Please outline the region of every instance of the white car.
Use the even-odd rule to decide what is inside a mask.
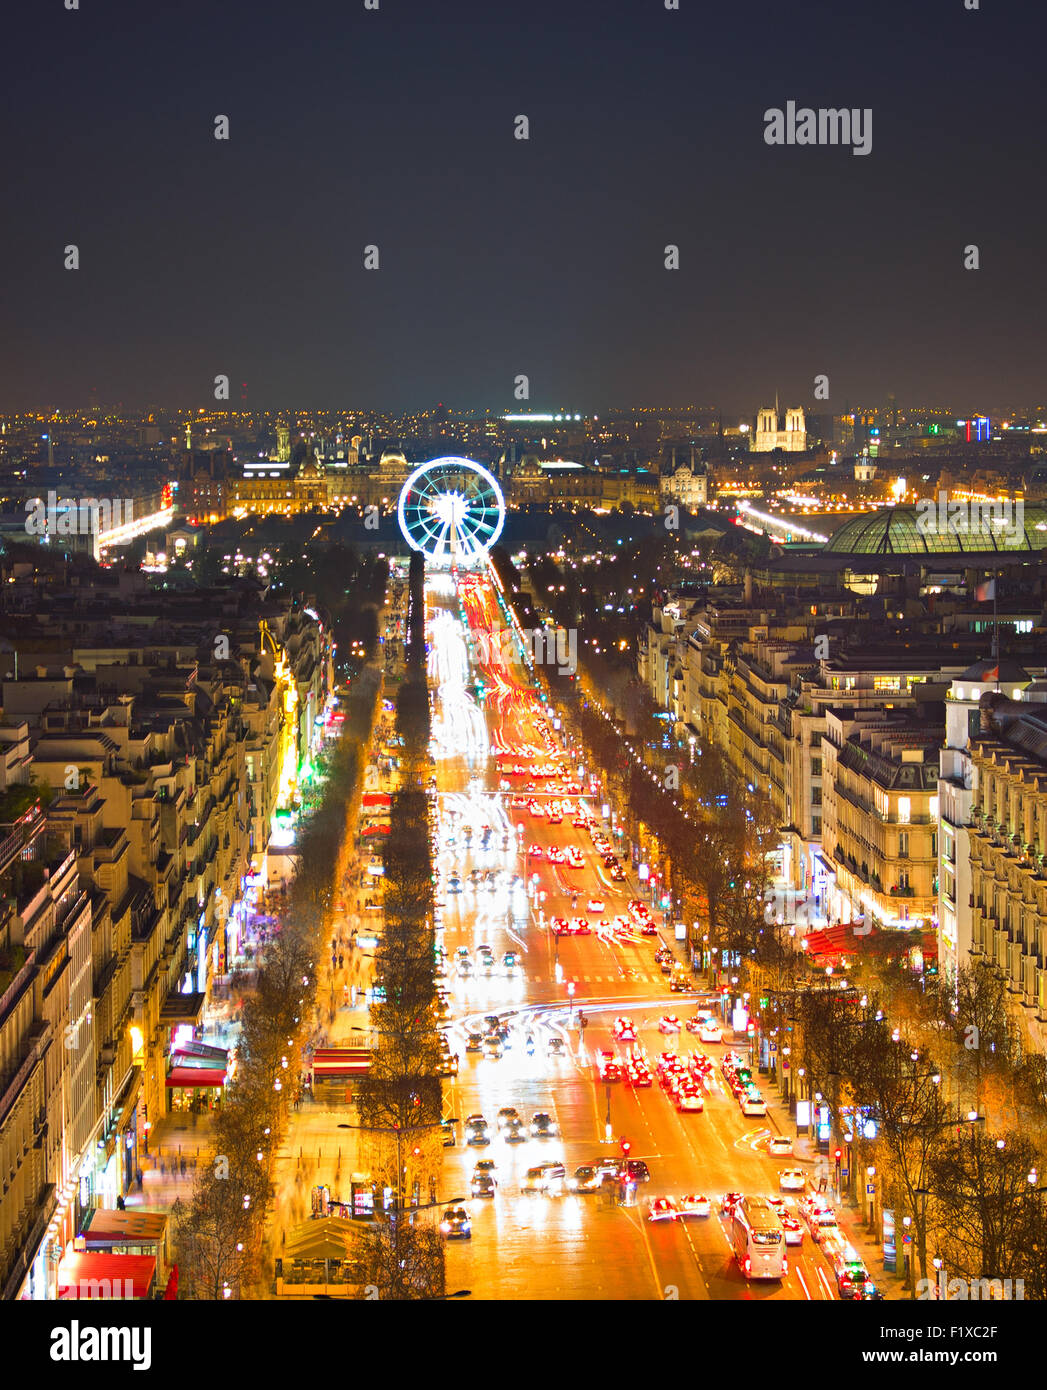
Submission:
[[[587,905],[588,911],[595,914],[603,913],[605,909],[605,905],[603,901],[597,898],[590,898]]]
[[[806,1187],[806,1175],[803,1169],[797,1168],[789,1168],[778,1171],[779,1187],[781,1191],[805,1192]]]
[[[740,1099],[740,1105],[743,1116],[765,1116],[767,1110],[766,1103],[761,1097],[752,1095],[748,1093],[743,1093]]]
[[[787,1156],[792,1156],[793,1152],[793,1140],[787,1136],[775,1135],[770,1137],[768,1144],[768,1151],[769,1155],[778,1157]]]
[[[659,1022],[659,1031],[664,1034],[675,1034],[680,1032],[681,1026],[679,1019],[674,1015],[664,1015]]]
[[[711,1213],[711,1203],[707,1196],[696,1194],[689,1194],[681,1197],[678,1202],[679,1215],[681,1219],[691,1216],[698,1217],[708,1217]]]
[[[819,1212],[815,1219],[809,1223],[812,1239],[820,1246],[824,1245],[826,1241],[841,1238],[841,1233],[834,1212]]]
[[[708,1043],[721,1043],[723,1035],[723,1031],[720,1025],[713,1019],[703,1020],[699,1026],[698,1034],[700,1041]]]

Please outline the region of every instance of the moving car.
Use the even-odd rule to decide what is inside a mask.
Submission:
[[[732,1215],[735,1207],[743,1200],[743,1194],[736,1192],[728,1192],[721,1198],[720,1205],[720,1210],[723,1215]]]
[[[576,1168],[573,1175],[567,1179],[567,1186],[569,1190],[581,1193],[594,1192],[600,1189],[601,1178],[596,1168],[590,1165],[583,1165]]]
[[[704,1101],[701,1095],[694,1089],[685,1089],[681,1087],[678,1092],[676,1103],[678,1112],[702,1112],[704,1108]]]
[[[624,1167],[624,1177],[631,1182],[649,1182],[650,1174],[646,1161],[639,1159],[628,1159]]]
[[[613,1027],[614,1036],[621,1041],[636,1040],[636,1032],[635,1027],[631,1019],[620,1017],[615,1020]]]
[[[678,1203],[680,1218],[693,1217],[708,1217],[711,1213],[711,1203],[707,1196],[696,1194],[689,1194],[681,1197]]]
[[[784,1212],[779,1216],[785,1233],[786,1246],[802,1246],[804,1235],[804,1229],[802,1224],[795,1216],[788,1212]]]
[[[472,1115],[466,1119],[464,1126],[467,1146],[486,1146],[491,1142],[488,1124],[482,1115]]]
[[[456,1136],[455,1132],[454,1121],[450,1119],[444,1119],[441,1123],[442,1141],[444,1147],[452,1147],[456,1146]]]
[[[722,1042],[723,1030],[719,1023],[712,1019],[707,1019],[702,1022],[698,1029],[698,1036],[702,1042],[711,1043],[718,1043]]]
[[[681,1029],[681,1025],[679,1019],[674,1015],[663,1015],[659,1022],[659,1031],[664,1034],[670,1034],[679,1033]]]
[[[589,898],[587,905],[587,909],[590,913],[597,914],[602,914],[605,910],[605,904],[601,899],[595,898]]]
[[[503,1137],[505,1142],[511,1144],[527,1142],[527,1134],[523,1123],[521,1119],[516,1119],[509,1122],[503,1130]]]
[[[506,1128],[511,1122],[520,1120],[518,1111],[515,1106],[507,1106],[502,1108],[498,1111],[497,1118],[497,1122],[499,1130]]]
[[[804,1192],[806,1188],[806,1175],[803,1169],[794,1167],[780,1170],[778,1176],[780,1191]]]
[[[744,1092],[740,1098],[741,1111],[744,1116],[765,1116],[767,1111],[766,1103],[758,1093]]]
[[[790,1137],[781,1135],[773,1135],[768,1142],[768,1154],[774,1156],[792,1156],[793,1152],[793,1142]]]
[[[459,1206],[449,1208],[444,1212],[441,1229],[447,1239],[471,1239],[471,1225],[469,1216],[466,1208]]]
[[[489,1172],[475,1173],[471,1182],[471,1192],[473,1197],[486,1198],[491,1198],[495,1197],[496,1182]]]
[[[652,1200],[648,1207],[648,1221],[675,1220],[680,1214],[680,1210],[673,1198],[661,1197]]]
[[[501,1038],[488,1036],[484,1041],[483,1050],[486,1057],[492,1060],[499,1060],[504,1054],[504,1050]]]
[[[870,1279],[869,1273],[857,1251],[850,1244],[844,1244],[832,1256],[833,1269],[841,1299],[859,1300],[863,1297],[862,1288]]]
[[[552,1055],[562,1055],[564,1048],[563,1038],[559,1035],[554,1033],[548,1037],[546,1045],[548,1052]]]
[[[547,1162],[528,1169],[521,1185],[523,1191],[544,1193],[552,1195],[563,1191],[566,1179],[566,1171],[563,1163]]]
[[[554,1137],[557,1133],[557,1128],[551,1115],[546,1112],[535,1112],[532,1117],[530,1128],[531,1136],[541,1138]]]

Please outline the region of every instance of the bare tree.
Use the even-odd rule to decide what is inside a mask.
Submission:
[[[381,1223],[363,1237],[360,1248],[363,1276],[367,1284],[376,1290],[380,1301],[407,1301],[442,1298],[446,1292],[445,1276],[444,1242],[440,1232],[420,1223],[421,1217],[410,1221],[406,1214],[397,1213],[393,1220]]]

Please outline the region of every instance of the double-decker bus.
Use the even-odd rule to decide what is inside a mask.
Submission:
[[[782,1279],[787,1273],[785,1234],[778,1214],[766,1199],[759,1197],[745,1197],[735,1206],[732,1221],[732,1232],[735,1255],[746,1279]]]

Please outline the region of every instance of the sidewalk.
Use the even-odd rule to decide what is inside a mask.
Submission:
[[[350,1200],[350,1175],[360,1170],[361,1133],[354,1129],[338,1129],[339,1125],[353,1123],[353,1111],[334,1090],[315,1097],[304,1087],[298,1102],[289,1110],[287,1128],[273,1166],[274,1199],[267,1212],[263,1238],[269,1263],[280,1256],[286,1231],[311,1216],[312,1188],[326,1184],[334,1200]],[[344,907],[335,909],[328,924],[328,936],[317,974],[316,1004],[309,1047],[363,1046],[371,1030],[365,992],[374,969],[369,955],[350,943],[363,925],[363,904],[368,890],[361,871],[371,846],[358,845],[359,806],[346,827],[351,847],[336,898]],[[392,720],[379,716],[367,754],[368,765],[373,765],[383,740],[392,732]],[[385,776],[382,789],[394,791],[394,780]],[[353,1003],[346,1003],[346,990]]]

